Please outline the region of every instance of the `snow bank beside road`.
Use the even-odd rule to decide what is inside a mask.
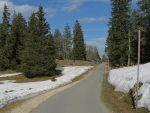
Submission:
[[[127,67],[118,69],[114,69],[110,71],[108,80],[110,84],[113,84],[111,85],[115,86],[115,91],[120,91],[126,93],[128,93],[130,89],[132,89],[136,83],[137,77],[137,66],[133,66],[131,67]],[[150,111],[150,63],[146,63],[148,64],[140,65],[140,75],[139,79],[143,84],[139,90],[139,95],[142,95],[141,99],[138,102],[138,106],[140,107],[144,107],[149,109]]]
[[[38,94],[44,91],[50,90],[66,84],[72,82],[72,81],[75,77],[79,76],[87,71],[93,67],[91,66],[75,66],[73,67],[64,67],[62,74],[64,75],[58,78],[57,77],[57,81],[53,82],[50,80],[38,82],[21,83],[14,83],[11,81],[6,81],[8,82],[3,81],[3,84],[0,84],[0,108],[4,107],[6,104],[17,101],[17,100],[21,100]]]
[[[9,77],[19,75],[23,74],[21,73],[15,73],[13,74],[4,74],[0,75],[0,79],[2,77]]]

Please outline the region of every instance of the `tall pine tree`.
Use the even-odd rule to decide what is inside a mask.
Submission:
[[[112,16],[109,23],[109,35],[107,41],[106,48],[110,61],[111,65],[114,66],[122,66],[127,65],[128,57],[128,47],[129,43],[128,43],[129,25],[129,20],[130,14],[129,16],[130,6],[130,1],[132,0],[111,0],[112,8]]]
[[[80,24],[78,20],[77,20],[74,27],[73,36],[74,34],[73,39],[73,52],[74,60],[86,60],[86,49],[84,41],[84,37],[82,29]]]
[[[142,62],[147,63],[145,62],[150,62],[150,1],[148,0],[140,0],[138,3],[139,9],[142,16],[141,23],[140,23],[143,31],[142,32],[142,37],[145,37],[141,39],[145,40],[144,41],[144,51],[143,49],[144,53],[144,56]]]
[[[11,51],[9,46],[10,46],[8,43],[8,39],[9,41],[11,37],[10,36],[10,26],[9,22],[10,16],[9,10],[6,4],[4,6],[4,10],[2,20],[2,22],[0,26],[0,70],[2,70],[9,69],[10,67],[10,61],[11,57],[10,52]]]
[[[21,13],[15,14],[17,13],[14,13],[12,22],[11,31],[11,40],[9,41],[12,49],[11,58],[11,68],[14,69],[19,65],[21,64],[21,61],[20,56],[23,49],[23,43],[25,39],[26,29],[26,24],[25,20],[22,15]]]
[[[45,76],[54,74],[55,72],[56,63],[55,62],[55,49],[53,44],[53,40],[49,31],[49,24],[46,22],[44,10],[42,6],[39,6],[39,9],[37,13],[36,13],[37,15],[36,16],[34,12],[32,15],[29,21],[28,30],[25,47],[24,51],[22,55],[22,70],[25,74],[26,76],[30,77],[41,76]]]

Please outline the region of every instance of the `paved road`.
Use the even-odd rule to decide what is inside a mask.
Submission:
[[[70,88],[65,90],[62,92],[51,97],[31,113],[109,113],[105,106],[103,104],[100,98],[100,91],[103,77],[104,65],[99,65],[95,70],[89,73],[91,75],[89,76],[74,86]]]

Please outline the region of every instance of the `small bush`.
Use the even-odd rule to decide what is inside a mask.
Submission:
[[[56,79],[55,77],[51,77],[53,78],[51,79],[53,82],[57,80]]]

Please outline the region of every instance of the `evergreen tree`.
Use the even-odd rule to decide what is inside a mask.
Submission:
[[[142,37],[145,37],[141,39],[145,40],[144,41],[144,51],[143,49],[144,53],[144,56],[142,62],[147,63],[145,62],[150,62],[150,1],[148,0],[140,0],[138,3],[138,4],[140,11],[140,12],[142,16],[141,19],[142,17],[141,21],[140,26],[141,24],[140,29],[141,27],[143,31],[142,32]]]
[[[73,42],[73,52],[74,60],[86,60],[86,50],[85,46],[83,33],[80,23],[77,21],[79,20],[77,20],[74,27],[74,30],[73,35],[74,33]]]
[[[142,23],[141,23],[143,19],[142,20],[142,16],[140,12],[138,11],[140,10],[133,10],[132,12],[130,21],[131,25],[131,64],[135,64],[137,63],[138,53],[138,35],[137,30],[138,32],[139,28],[146,26],[141,24],[144,24]],[[142,31],[141,40],[141,63],[145,62],[144,61],[144,56],[145,44],[145,40],[144,36],[145,38],[144,33],[145,35],[144,31]]]
[[[4,10],[2,20],[2,22],[0,26],[0,70],[2,70],[9,69],[10,67],[10,61],[11,57],[9,53],[10,53],[10,49],[8,43],[9,38],[11,38],[10,35],[10,26],[9,22],[10,16],[9,10],[6,4],[4,6]]]
[[[54,40],[56,47],[56,58],[61,60],[62,58],[63,60],[64,56],[63,51],[64,53],[63,48],[63,40],[62,35],[59,29],[56,29],[54,35]]]
[[[38,26],[39,30],[38,28],[39,32],[39,37],[41,41],[40,41],[42,46],[41,47],[41,51],[38,52],[42,55],[41,56],[40,64],[43,69],[42,73],[44,74],[42,75],[50,75],[54,74],[56,66],[55,57],[56,57],[54,53],[55,52],[55,48],[53,44],[53,39],[51,34],[50,31],[49,25],[45,18],[45,14],[44,10],[42,6],[39,6],[39,11],[37,12]],[[37,64],[39,64],[38,62]]]
[[[38,34],[40,37],[44,37],[49,34],[49,28],[50,30],[48,22],[46,22],[46,20],[44,16],[45,16],[45,13],[43,8],[40,4],[38,12],[35,14],[37,14],[38,22]]]
[[[128,41],[129,27],[129,20],[130,14],[129,16],[130,9],[129,5],[131,0],[119,0],[121,1],[115,0],[111,0],[112,8],[112,18],[110,19],[109,26],[109,35],[107,41],[106,48],[110,62],[112,66],[120,66],[127,65],[128,57],[128,45],[129,45]]]
[[[22,70],[25,74],[27,77],[44,76],[50,75],[54,74],[56,65],[55,60],[55,49],[53,43],[53,39],[49,31],[49,26],[44,16],[45,16],[44,10],[43,10],[42,6],[40,6],[36,16],[34,12],[32,15],[29,21],[26,41],[25,46],[25,48],[22,55]]]
[[[65,26],[64,35],[63,44],[64,48],[63,46],[64,52],[64,58],[67,59],[71,59],[72,45],[72,36],[69,25],[67,25]]]
[[[11,68],[14,69],[19,65],[20,65],[21,61],[20,58],[21,52],[23,48],[23,43],[25,38],[26,28],[26,24],[25,20],[22,15],[21,13],[15,14],[17,13],[14,13],[12,22],[11,31],[11,38],[9,42],[10,43],[9,46],[10,44],[12,49],[11,54]]]
[[[25,45],[24,45],[25,47],[23,51],[23,53],[21,57],[21,68],[22,72],[24,72],[27,77],[34,77],[38,75],[39,74],[38,69],[38,67],[41,67],[37,63],[39,59],[40,55],[39,54],[39,49],[41,45],[40,44],[40,40],[37,33],[38,31],[38,21],[35,15],[35,13],[33,13],[30,18],[28,24],[27,32],[25,41]]]

